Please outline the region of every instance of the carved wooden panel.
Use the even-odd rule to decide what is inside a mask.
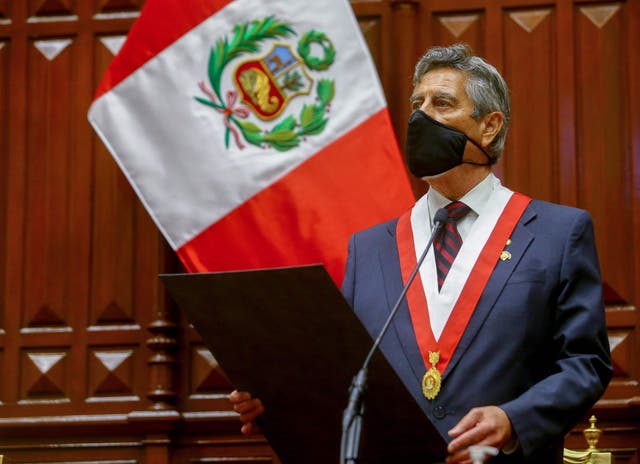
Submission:
[[[143,372],[136,368],[135,358],[138,356],[135,347],[122,347],[118,348],[104,347],[91,347],[89,351],[88,370],[88,382],[87,401],[95,402],[106,401],[140,400],[135,394],[137,380]]]
[[[389,7],[381,2],[354,1],[352,4],[360,29],[369,48],[372,52],[371,55],[377,70],[388,102],[391,103],[394,99],[394,90],[390,81],[392,78],[391,72],[395,56],[393,55],[391,50],[383,45],[387,37],[392,26],[389,13]]]
[[[21,357],[20,382],[20,403],[36,403],[40,402],[48,404],[57,402],[61,403],[70,402],[70,364],[67,350],[24,350]]]
[[[8,20],[11,16],[10,15],[10,1],[8,0],[0,0],[0,21],[4,20]]]
[[[4,349],[2,348],[5,344],[4,341],[4,333],[3,331],[0,337],[0,372],[8,372],[5,370],[4,357]],[[0,387],[0,406],[5,402],[7,401],[6,397],[5,390],[4,388]]]
[[[371,54],[373,60],[379,73],[381,72],[383,58],[382,55],[382,48],[381,46],[383,38],[382,33],[382,26],[380,17],[371,16],[373,17],[363,17],[358,19],[359,26],[362,33],[370,50],[374,50]]]
[[[135,11],[139,10],[142,6],[145,0],[95,0],[95,13],[107,13],[118,12]]]
[[[463,11],[454,13],[437,13],[433,15],[432,31],[433,43],[444,46],[460,42],[468,43],[476,53],[483,54],[485,49],[484,42],[484,16],[483,12],[473,11]]]
[[[217,361],[211,353],[206,347],[199,345],[192,345],[191,352],[190,393],[192,397],[197,396],[201,397],[226,391],[231,387],[230,383]]]
[[[504,64],[503,75],[510,87],[511,97],[512,123],[508,133],[507,142],[502,161],[504,176],[508,179],[510,187],[523,192],[533,197],[550,201],[558,201],[556,168],[558,160],[555,141],[557,133],[556,102],[554,79],[556,75],[554,37],[556,26],[555,16],[551,8],[539,9],[504,10]]]
[[[92,227],[93,258],[91,271],[92,297],[90,308],[90,324],[132,324],[136,322],[134,296],[137,273],[135,266],[137,246],[146,247],[150,245],[148,241],[140,240],[136,233],[136,210],[139,206],[139,201],[103,144],[96,140],[94,146],[95,153],[94,190],[92,205],[93,218]],[[123,37],[119,36],[100,37],[96,44],[96,84],[121,44]]]
[[[32,17],[45,17],[54,15],[56,16],[61,15],[67,16],[75,14],[75,8],[76,0],[27,0],[28,8],[28,15]]]
[[[624,212],[630,212],[631,198],[628,194],[631,188],[629,151],[627,98],[629,86],[626,78],[624,56],[619,51],[625,49],[625,23],[626,9],[623,4],[575,6],[576,61],[577,135],[579,155],[579,205],[589,210],[594,218],[596,235],[604,279],[608,286],[626,303],[632,300],[633,264],[631,260],[620,258],[637,252],[633,241],[631,215]]]
[[[8,141],[9,128],[7,115],[9,114],[8,107],[9,103],[8,99],[9,71],[9,57],[10,43],[0,39],[0,157],[0,231],[7,231],[7,225],[8,179],[9,146]],[[6,276],[7,268],[6,266],[7,234],[3,233],[0,237],[0,337],[4,335],[5,325],[6,297]]]
[[[640,366],[637,361],[639,345],[637,326],[638,315],[637,310],[634,306],[610,306],[607,310],[607,324],[609,331],[609,340],[614,371],[614,377],[599,406],[606,408],[617,408],[634,407],[638,409],[640,397]]]
[[[29,213],[24,224],[25,246],[25,270],[23,278],[24,286],[24,318],[22,323],[24,327],[52,326],[70,326],[71,307],[80,303],[71,273],[60,273],[62,269],[72,270],[73,257],[77,252],[73,238],[75,232],[70,213],[77,206],[78,198],[74,197],[69,169],[72,164],[72,88],[69,84],[73,79],[74,44],[71,38],[38,39],[30,43],[28,59],[28,73],[31,77],[28,82],[27,121],[27,170],[25,206]]]

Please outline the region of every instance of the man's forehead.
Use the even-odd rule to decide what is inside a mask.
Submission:
[[[462,71],[450,68],[436,68],[425,73],[420,79],[413,91],[414,95],[438,94],[444,96],[449,95],[455,97],[459,97],[466,96],[466,90],[465,85],[467,77]]]

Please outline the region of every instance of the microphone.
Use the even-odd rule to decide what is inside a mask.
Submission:
[[[368,354],[362,366],[352,381],[349,391],[349,401],[343,413],[340,464],[357,464],[359,458],[360,438],[364,408],[364,394],[366,390],[368,366],[374,353],[378,348],[386,332],[405,297],[408,290],[419,270],[432,244],[435,237],[443,227],[448,218],[448,211],[444,208],[440,208],[435,212],[433,229],[427,244],[416,265],[409,277],[391,312]]]

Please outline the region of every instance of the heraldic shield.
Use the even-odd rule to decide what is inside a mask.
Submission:
[[[258,117],[264,120],[270,120],[277,117],[284,110],[291,99],[299,95],[309,94],[312,88],[313,80],[307,72],[303,61],[293,53],[288,44],[276,43],[265,56],[244,62],[238,66],[234,74],[234,80],[244,103],[248,105]]]

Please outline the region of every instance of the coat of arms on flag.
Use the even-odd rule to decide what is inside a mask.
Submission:
[[[88,118],[167,240],[189,272],[222,271],[323,263],[338,285],[342,279],[349,236],[356,231],[396,215],[413,204],[413,196],[392,129],[383,92],[365,42],[348,0],[147,0],[141,14],[99,86]]]
[[[299,96],[310,96],[315,79],[309,73],[327,71],[334,62],[336,52],[332,42],[325,33],[314,30],[307,31],[297,43],[297,54],[285,40],[296,33],[287,22],[270,17],[234,25],[232,37],[219,38],[210,53],[208,64],[209,88],[202,80],[198,85],[207,98],[196,96],[197,101],[212,108],[221,114],[225,127],[225,145],[228,149],[231,133],[238,148],[244,148],[244,141],[257,146],[270,147],[280,151],[286,151],[298,146],[306,137],[322,133],[328,121],[327,113],[335,92],[334,79],[320,78],[315,86],[315,100],[303,105],[298,115],[289,114],[285,111],[290,100]],[[272,44],[271,48],[264,56],[251,56],[237,66],[233,75],[233,87],[226,91],[226,99],[222,98],[222,78],[224,68],[233,61],[252,53],[257,53],[261,44],[272,39],[282,40]],[[245,121],[251,113],[264,121],[271,121],[284,114],[277,124],[268,130],[250,121]],[[322,56],[316,56],[310,52],[313,43],[322,49]],[[246,106],[237,105],[239,95]]]

